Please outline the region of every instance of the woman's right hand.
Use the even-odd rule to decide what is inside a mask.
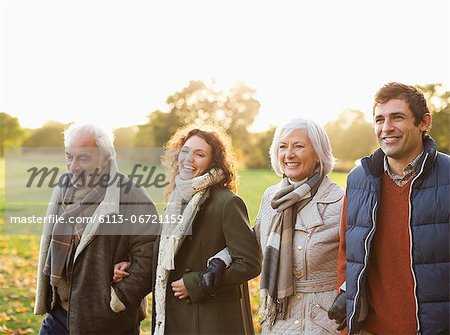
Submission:
[[[114,265],[113,278],[113,282],[116,283],[120,282],[121,281],[130,274],[124,270],[126,270],[130,267],[131,263],[129,262],[120,262]]]

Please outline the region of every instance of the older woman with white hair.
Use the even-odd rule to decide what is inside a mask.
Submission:
[[[304,119],[295,119],[276,129],[270,150],[271,165],[273,169],[283,179],[278,183],[267,188],[263,195],[254,230],[263,252],[263,260],[260,287],[261,302],[260,307],[264,334],[339,334],[336,323],[328,318],[327,313],[336,295],[337,271],[337,259],[339,239],[340,216],[343,203],[343,190],[328,178],[334,163],[334,159],[328,137],[323,128],[313,121]],[[225,249],[211,258],[219,258],[227,264],[232,261]],[[205,287],[213,288],[215,272],[206,279]]]
[[[260,312],[263,319],[263,334],[322,334],[337,333],[337,325],[327,317],[327,312],[335,297],[337,256],[339,240],[339,225],[344,191],[327,177],[333,166],[334,161],[329,140],[323,128],[313,121],[304,119],[295,119],[276,129],[270,151],[272,168],[282,179],[278,184],[268,187],[264,193],[254,229],[262,248],[264,257],[261,278],[261,299]]]

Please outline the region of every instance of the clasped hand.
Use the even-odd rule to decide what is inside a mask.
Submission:
[[[129,272],[125,271],[130,267],[131,263],[129,262],[120,262],[114,265],[113,280],[114,283],[118,283],[128,276],[129,276]],[[174,296],[180,299],[185,299],[189,298],[189,294],[184,284],[183,278],[181,278],[171,283],[172,291],[174,292]]]

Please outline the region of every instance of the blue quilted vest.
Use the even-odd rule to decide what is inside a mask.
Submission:
[[[415,294],[418,327],[417,332],[421,334],[449,334],[450,296],[450,209],[450,157],[436,151],[435,142],[427,135],[424,139],[424,154],[419,162],[420,172],[411,183],[410,202],[410,225],[412,240],[412,270],[415,286]],[[347,296],[346,308],[350,335],[361,329],[363,322],[367,315],[367,306],[365,288],[367,270],[372,240],[376,230],[377,210],[380,194],[381,177],[384,172],[383,160],[385,154],[379,149],[370,156],[362,159],[362,165],[356,168],[349,174],[347,182],[347,227],[346,234],[347,278],[346,284]]]

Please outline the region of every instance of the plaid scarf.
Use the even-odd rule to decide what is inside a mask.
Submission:
[[[74,253],[81,239],[87,220],[78,220],[82,222],[73,223],[68,220],[76,221],[76,218],[84,218],[91,217],[100,203],[104,198],[107,189],[100,184],[91,189],[79,203],[73,203],[74,194],[76,190],[74,186],[70,184],[63,193],[63,199],[59,204],[63,211],[53,228],[51,241],[43,272],[50,277],[50,282],[52,286],[57,286],[64,274],[66,278],[70,278],[73,266],[72,262]]]
[[[260,285],[261,291],[261,300],[260,313],[263,319],[269,321],[269,328],[270,330],[278,318],[285,320],[288,315],[288,306],[290,297],[294,292],[294,282],[292,273],[293,259],[293,253],[292,248],[294,228],[298,212],[311,201],[323,179],[323,177],[317,169],[312,176],[295,185],[290,184],[287,177],[283,177],[281,189],[275,195],[271,202],[271,207],[277,211],[272,220],[263,260]]]

